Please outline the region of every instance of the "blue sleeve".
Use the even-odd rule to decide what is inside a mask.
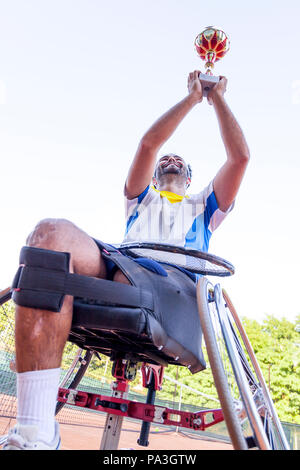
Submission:
[[[204,214],[204,221],[205,229],[208,229],[210,222],[211,219],[213,215],[218,208],[218,204],[216,199],[214,191],[212,191],[212,192],[207,199]]]
[[[138,196],[138,203],[141,203],[144,198],[147,194],[149,190],[150,186],[149,184],[144,191]]]

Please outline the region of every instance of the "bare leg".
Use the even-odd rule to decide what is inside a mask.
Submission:
[[[7,449],[24,448],[24,438],[28,449],[28,443],[34,442],[38,448],[56,449],[59,444],[59,433],[57,424],[54,417],[59,383],[61,361],[64,347],[69,335],[72,321],[73,297],[65,296],[61,312],[53,312],[32,308],[16,306],[15,338],[16,348],[17,394],[18,401],[17,426],[10,434],[6,444]],[[28,246],[70,253],[70,271],[78,274],[101,278],[106,278],[106,267],[99,250],[93,239],[69,221],[58,219],[46,219],[38,224],[27,240]],[[119,271],[115,274],[114,281],[129,283],[126,277]]]
[[[16,306],[15,338],[16,342],[16,372],[22,372],[56,368],[60,367],[63,350],[69,334],[72,318],[73,297],[66,295],[60,312],[53,312]],[[69,221],[60,219],[46,219],[38,224],[26,241],[29,246],[58,251],[69,252],[71,256],[70,263],[70,271],[80,274],[102,278],[106,278],[106,267],[99,250],[92,238]]]

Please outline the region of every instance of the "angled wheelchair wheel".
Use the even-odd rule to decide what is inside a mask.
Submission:
[[[245,374],[248,379],[248,385],[251,389],[253,398],[259,413],[260,418],[263,424],[263,428],[269,445],[272,450],[288,450],[290,449],[283,429],[264,378],[250,342],[239,317],[226,291],[222,290],[222,300],[228,320],[237,349],[244,368]],[[241,343],[245,347],[240,350]]]
[[[88,350],[86,351],[80,348],[79,347],[72,362],[69,368],[60,384],[59,383],[60,388],[64,388],[76,390],[76,389],[84,375],[90,363],[93,356],[93,351]],[[55,415],[57,415],[62,408],[64,407],[65,403],[58,401],[56,405]]]
[[[9,287],[5,289],[0,291],[0,306],[2,305],[11,299],[11,288]]]
[[[236,409],[237,399],[232,395],[233,377],[226,374],[227,365],[224,366],[225,358],[229,359],[221,348],[222,344],[220,333],[217,329],[218,324],[216,306],[214,300],[214,286],[204,277],[199,279],[197,286],[197,298],[200,320],[207,352],[215,384],[220,401],[224,417],[233,447],[237,450],[245,450],[248,448],[246,440],[242,430],[241,423]]]
[[[250,343],[240,320],[226,292],[221,290],[219,285],[214,286],[205,278],[201,278],[197,287],[198,308],[208,355],[215,383],[221,404],[224,417],[234,449],[243,450],[250,448],[257,448],[263,450],[288,450],[289,448],[286,438]]]

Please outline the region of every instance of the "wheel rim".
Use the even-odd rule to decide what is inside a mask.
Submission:
[[[244,371],[248,379],[251,383],[250,389],[252,397],[263,425],[263,438],[268,444],[271,449],[276,449],[289,450],[290,448],[269,392],[259,365],[256,358],[250,342],[239,318],[227,293],[223,289],[222,294],[222,299],[225,306],[227,315],[230,320],[230,324],[234,326],[235,330],[233,333],[236,337],[236,343],[242,342],[244,347],[238,351],[243,361]],[[238,333],[240,336],[240,341],[238,338]],[[241,348],[241,344],[237,347]]]

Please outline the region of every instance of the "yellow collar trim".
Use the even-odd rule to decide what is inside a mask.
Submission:
[[[179,195],[175,193],[167,191],[160,191],[153,187],[152,185],[152,187],[156,192],[160,194],[161,197],[166,197],[170,203],[175,203],[180,202],[185,198],[189,198],[189,196],[185,196]]]

